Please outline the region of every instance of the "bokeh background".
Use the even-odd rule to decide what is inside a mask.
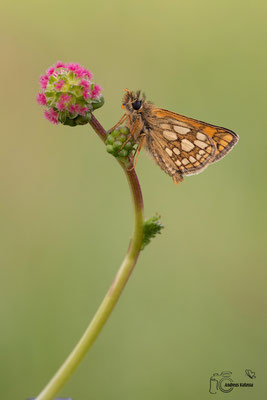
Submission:
[[[127,249],[133,223],[132,206],[126,181],[121,170],[92,129],[86,126],[74,128],[53,125],[43,118],[42,111],[35,101],[39,76],[57,60],[79,62],[94,72],[95,79],[104,89],[106,105],[95,113],[105,128],[111,127],[122,115],[120,105],[124,87],[142,89],[156,105],[215,124],[228,127],[240,135],[240,142],[227,157],[197,176],[187,178],[178,187],[143,153],[138,161],[137,172],[142,186],[147,217],[159,212],[166,229],[143,253],[118,305],[93,348],[59,395],[79,400],[95,399],[160,400],[225,398],[234,399],[263,399],[267,394],[266,373],[267,320],[266,261],[266,168],[267,133],[266,129],[267,1],[220,0],[119,1],[7,1],[1,10],[1,145],[0,151],[1,257],[0,303],[1,311],[0,399],[13,400],[36,396],[58,368],[82,334],[113,279]],[[255,370],[254,388],[238,388],[228,395],[220,392],[213,396],[209,392],[209,379],[212,374],[231,370],[236,382],[248,381],[244,369]]]

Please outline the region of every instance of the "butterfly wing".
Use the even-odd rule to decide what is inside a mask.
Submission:
[[[162,109],[155,108],[152,113],[153,117],[149,122],[150,128],[147,138],[147,147],[161,168],[172,177],[175,183],[183,180],[183,175],[192,175],[202,172],[209,164],[219,160],[228,153],[238,140],[238,136],[233,132],[227,129],[215,126]]]
[[[172,112],[164,109],[154,108],[154,115],[161,120],[169,119],[174,120],[173,123],[184,124],[195,131],[196,133],[199,131],[209,136],[214,142],[216,146],[216,150],[214,158],[211,162],[215,162],[219,160],[225,156],[233,147],[238,141],[238,135],[232,131],[228,129],[221,127],[213,125],[178,114]]]
[[[177,114],[167,112],[163,115],[164,110],[159,109],[160,115],[159,117],[155,110],[155,117],[149,121],[150,129],[147,138],[147,147],[154,157],[156,161],[164,171],[170,175],[176,183],[182,180],[183,175],[190,175],[199,173],[205,169],[214,159],[216,151],[216,145],[212,138],[200,129],[187,122],[174,118]]]

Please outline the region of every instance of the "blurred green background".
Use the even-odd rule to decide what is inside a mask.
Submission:
[[[235,381],[248,381],[244,371],[249,368],[257,373],[253,388],[236,388],[229,394],[217,393],[216,398],[241,399],[264,399],[267,394],[266,375],[267,321],[266,260],[266,165],[267,134],[266,129],[267,5],[265,0],[184,1],[167,0],[163,2],[147,1],[39,1],[7,2],[1,11],[1,154],[0,159],[1,245],[1,340],[0,399],[17,400],[37,395],[68,354],[83,332],[112,281],[126,251],[133,224],[132,206],[126,181],[121,170],[89,126],[73,128],[53,125],[43,118],[42,111],[35,101],[39,76],[57,60],[79,62],[93,71],[96,82],[103,86],[106,105],[94,114],[107,129],[123,115],[120,106],[124,88],[141,89],[158,106],[235,130],[240,136],[240,142],[226,158],[210,167],[201,175],[186,178],[184,183],[177,186],[143,152],[136,168],[142,186],[147,217],[159,212],[166,229],[143,253],[116,309],[93,348],[60,394],[75,400],[103,399],[151,400],[210,399],[209,380],[212,373],[231,370]]]

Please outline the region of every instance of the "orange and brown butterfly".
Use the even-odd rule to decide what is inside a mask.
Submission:
[[[129,129],[132,137],[138,145],[136,161],[141,148],[145,146],[148,151],[153,157],[158,165],[170,176],[176,184],[183,181],[183,176],[197,174],[201,172],[210,164],[219,160],[227,154],[238,141],[238,136],[231,130],[213,125],[166,110],[157,107],[150,102],[146,101],[145,95],[141,95],[140,91],[135,92],[125,89],[126,91],[122,101],[122,107],[125,111],[124,115],[115,127],[119,126],[125,121],[126,125]]]

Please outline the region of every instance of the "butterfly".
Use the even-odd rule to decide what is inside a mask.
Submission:
[[[118,123],[111,130],[121,125],[124,122],[134,140],[138,146],[134,167],[140,151],[144,146],[164,172],[172,177],[173,181],[177,184],[183,180],[183,176],[197,174],[203,171],[208,165],[217,161],[224,157],[238,141],[238,135],[232,131],[225,128],[216,126],[157,107],[152,103],[148,101],[143,93],[142,97],[140,91],[135,92],[125,89],[126,92],[122,101],[122,107],[125,111],[125,113]]]

